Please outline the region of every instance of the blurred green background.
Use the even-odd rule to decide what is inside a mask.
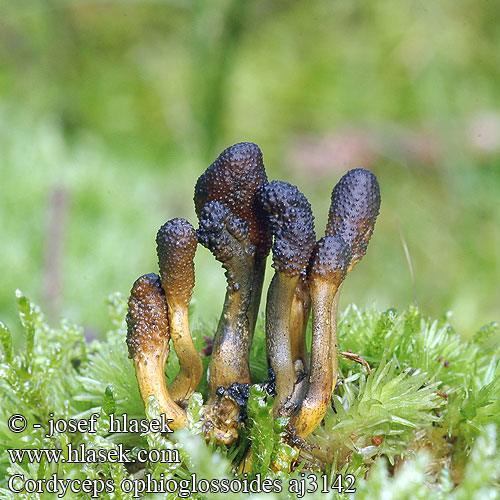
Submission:
[[[108,328],[105,297],[115,289],[127,294],[137,276],[156,269],[154,237],[160,224],[179,215],[196,224],[192,196],[195,180],[225,146],[247,139],[261,146],[270,179],[279,178],[298,185],[314,206],[318,236],[324,232],[332,187],[347,169],[361,165],[377,174],[382,190],[382,209],[366,257],[347,280],[340,303],[402,308],[415,299],[402,239],[403,234],[413,267],[416,297],[424,313],[439,317],[452,310],[451,323],[466,337],[487,322],[500,319],[500,3],[486,0],[385,1],[153,0],[28,0],[0,2],[0,319],[18,331],[13,291],[18,287],[41,305],[53,323],[62,315],[84,325],[90,337]],[[194,306],[202,317],[212,321],[218,317],[225,289],[221,267],[202,246],[197,253],[197,283]]]

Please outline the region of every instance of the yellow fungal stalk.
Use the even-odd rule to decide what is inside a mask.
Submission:
[[[197,238],[195,230],[186,219],[177,218],[169,221],[160,228],[156,237],[158,257],[161,279],[167,302],[170,331],[170,336],[180,364],[180,369],[179,373],[170,385],[170,393],[173,399],[183,406],[187,404],[189,398],[196,388],[203,374],[203,365],[195,346],[190,332],[188,310],[194,287],[194,257],[197,245]]]
[[[307,382],[307,390],[299,409],[291,416],[291,422],[299,437],[306,437],[317,427],[323,418],[330,403],[331,396],[337,379],[337,374],[330,359],[337,357],[337,351],[332,345],[332,331],[331,318],[333,302],[337,291],[345,276],[350,260],[350,251],[348,246],[342,238],[337,236],[328,236],[321,239],[315,247],[311,261],[309,272],[309,281],[312,306],[312,341],[309,374]]]
[[[266,342],[268,363],[275,377],[276,390],[274,415],[285,414],[296,404],[299,391],[292,352],[290,328],[290,316],[295,292],[301,274],[306,267],[315,242],[314,219],[310,204],[297,187],[282,181],[272,181],[261,188],[258,194],[261,205],[268,214],[271,233],[274,237],[273,249],[273,265],[275,273],[268,290],[266,310]]]
[[[170,427],[174,430],[185,426],[186,413],[173,400],[169,393],[165,378],[165,364],[169,355],[169,329],[165,296],[159,277],[153,273],[140,277],[133,285],[128,303],[127,326],[127,343],[130,357],[134,362],[138,384],[141,396],[145,405],[150,395],[154,395],[158,401],[161,413],[165,413],[168,419],[172,420]]]

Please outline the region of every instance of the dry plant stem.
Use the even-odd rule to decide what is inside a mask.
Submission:
[[[330,403],[331,395],[337,379],[337,373],[333,371],[333,365],[331,361],[332,354],[331,341],[331,331],[330,324],[333,299],[332,286],[327,280],[316,280],[311,285],[311,295],[313,315],[313,329],[311,349],[311,360],[308,389],[298,412],[292,416],[291,421],[295,428],[298,436],[306,437],[317,427],[323,418]]]
[[[266,311],[266,342],[268,361],[276,376],[276,394],[274,408],[274,412],[277,416],[280,410],[292,394],[297,379],[294,368],[290,338],[290,312],[296,287],[299,279],[299,275],[290,275],[277,271],[272,280],[268,291]]]
[[[213,436],[217,444],[222,444],[229,445],[233,443],[238,439],[239,419],[241,408],[237,401],[233,398],[225,393],[210,400],[204,408],[204,419],[203,430],[207,440]]]
[[[369,363],[358,354],[355,353],[342,351],[339,354],[346,359],[357,362],[365,367],[369,375],[372,375],[372,371],[370,366]]]
[[[252,448],[250,448],[238,466],[238,475],[242,475],[246,473],[248,474],[251,472],[252,468],[253,453]]]
[[[194,345],[189,325],[188,309],[194,286],[194,257],[197,245],[196,231],[186,219],[176,218],[165,223],[159,230],[156,237],[158,258],[161,278],[167,302],[170,331],[170,336],[179,361],[180,371],[170,386],[170,394],[174,400],[184,405],[196,388],[203,374],[203,367],[201,359]]]
[[[141,277],[134,283],[128,303],[127,326],[127,342],[130,358],[134,360],[136,375],[141,396],[145,405],[150,395],[154,395],[158,401],[161,413],[165,413],[168,419],[172,419],[171,428],[176,429],[184,427],[186,418],[184,411],[172,400],[166,384],[165,373],[165,364],[169,355],[169,328],[165,296],[159,277],[152,273]]]

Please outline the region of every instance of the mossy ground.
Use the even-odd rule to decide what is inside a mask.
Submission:
[[[337,473],[354,474],[357,493],[329,493],[332,498],[369,498],[450,499],[499,498],[500,463],[496,430],[500,424],[500,332],[497,324],[486,325],[465,343],[446,322],[426,319],[413,306],[402,312],[369,310],[363,311],[352,305],[342,315],[339,326],[339,348],[359,353],[371,364],[373,375],[368,375],[362,366],[344,359],[340,360],[341,378],[334,397],[334,405],[309,440],[310,445],[299,451],[283,442],[284,420],[274,421],[271,415],[272,399],[256,386],[252,389],[248,407],[248,420],[238,443],[228,448],[204,443],[201,428],[201,413],[206,383],[201,383],[189,406],[187,428],[168,439],[159,434],[110,434],[106,416],[111,413],[143,419],[145,411],[138,391],[132,362],[128,358],[125,340],[125,299],[114,294],[108,302],[112,326],[103,341],[86,342],[81,328],[63,320],[57,329],[48,327],[39,309],[18,291],[17,298],[21,321],[26,335],[24,348],[13,351],[8,327],[0,327],[3,348],[0,385],[0,498],[52,498],[48,496],[8,492],[6,488],[8,477],[16,472],[35,479],[48,478],[54,473],[63,478],[110,478],[117,484],[124,478],[141,477],[146,470],[154,477],[190,478],[192,474],[208,479],[230,477],[235,474],[235,467],[252,447],[253,455],[250,478],[259,474],[288,481],[292,477],[299,477],[305,465],[318,464],[332,479]],[[145,463],[146,469],[128,468],[119,463],[10,463],[6,449],[47,448],[65,450],[68,444],[110,449],[122,443],[128,448],[177,448],[182,456],[182,464]],[[46,439],[47,421],[53,412],[53,418],[89,417],[94,412],[101,413],[96,434],[62,433]],[[257,327],[251,362],[255,383],[266,378],[264,330],[262,320]],[[33,423],[42,423],[41,429],[15,434],[7,429],[7,419],[14,413],[25,414],[30,430]],[[200,349],[214,325],[203,325],[195,316],[192,320],[195,342]],[[173,353],[166,368],[167,379],[175,376],[178,364]],[[285,492],[264,494],[264,498],[295,498]],[[101,493],[100,498],[131,498],[130,494],[114,492],[114,496]],[[286,470],[298,457],[303,463],[291,474]],[[148,418],[156,414],[154,399],[146,410]],[[192,494],[192,498],[220,497],[216,493],[203,495]],[[144,498],[175,498],[174,494],[164,496],[152,494]],[[308,494],[306,498],[325,498],[325,493]]]

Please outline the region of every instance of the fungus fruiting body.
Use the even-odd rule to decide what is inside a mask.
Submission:
[[[179,218],[168,220],[159,230],[156,238],[160,277],[155,274],[144,275],[134,283],[129,300],[127,319],[127,344],[134,363],[141,396],[145,403],[150,395],[155,395],[173,430],[183,427],[186,421],[185,409],[203,374],[203,366],[190,332],[188,310],[194,287],[194,258],[198,242],[209,249],[225,270],[227,284],[224,305],[210,349],[206,348],[204,355],[211,355],[208,370],[207,400],[203,412],[203,431],[207,440],[214,437],[217,444],[230,444],[236,441],[246,418],[246,406],[251,385],[250,354],[262,290],[266,258],[272,245],[274,275],[267,292],[265,333],[269,380],[262,385],[274,399],[273,415],[290,417],[286,433],[289,444],[309,454],[307,438],[321,422],[329,406],[338,375],[337,310],[343,280],[365,254],[380,207],[380,190],[375,176],[367,170],[355,169],[347,172],[333,189],[326,233],[316,244],[312,207],[297,187],[282,181],[268,182],[260,149],[253,143],[243,142],[225,149],[199,178],[195,187],[194,200],[199,226],[196,231],[187,220]],[[165,364],[168,360],[170,337],[179,360],[180,370],[169,389],[165,379]],[[312,310],[312,340],[309,354],[305,334]],[[251,450],[240,465],[240,470],[250,470],[252,455]],[[357,354],[346,353],[347,358],[369,365]]]
[[[375,176],[372,172],[358,167],[349,171],[343,176],[332,190],[331,203],[326,231],[327,235],[333,234],[341,236],[350,246],[352,255],[348,270],[349,273],[365,254],[379,212],[381,199],[379,185]]]
[[[326,235],[337,235],[343,238],[350,247],[351,257],[347,270],[349,273],[365,254],[369,241],[371,237],[379,210],[381,201],[379,184],[374,174],[368,170],[357,168],[349,171],[343,176],[332,190],[331,203],[326,231]],[[332,336],[332,343],[337,345],[337,320],[339,299],[342,286],[340,286],[334,299],[331,318],[333,335]],[[332,361],[336,370],[338,360],[336,356]]]
[[[228,388],[234,384],[251,384],[249,360],[252,337],[250,329],[249,313],[251,306],[253,275],[253,262],[255,247],[249,240],[247,223],[236,216],[224,205],[214,200],[206,204],[200,215],[198,234],[199,242],[210,250],[226,270],[227,286],[225,301],[213,343],[212,356],[209,367],[208,400],[205,416],[207,434],[213,430],[217,441],[228,443],[236,440],[239,411],[239,405],[230,394],[219,394],[220,389]],[[221,413],[225,414],[224,419],[219,418]]]
[[[301,273],[306,267],[315,242],[314,219],[310,205],[306,198],[295,186],[283,181],[272,181],[261,188],[258,194],[261,205],[268,214],[271,233],[274,238],[272,249],[275,272],[268,290],[266,309],[266,342],[268,362],[275,375],[276,383],[275,414],[279,414],[292,395],[297,380],[294,368],[290,336],[290,314],[295,292]]]
[[[237,403],[230,403],[231,395],[217,396],[217,389],[221,387],[227,388],[234,383],[251,384],[249,363],[250,349],[260,304],[266,261],[270,246],[270,238],[266,216],[256,200],[256,193],[267,180],[261,152],[257,145],[249,142],[242,142],[225,149],[198,179],[195,188],[194,199],[196,212],[200,221],[198,235],[200,242],[211,250],[226,270],[228,283],[223,309],[216,332],[209,369],[208,395],[209,401],[205,413],[206,427],[212,426],[219,442],[231,442],[237,435],[234,429]],[[222,420],[226,423],[221,426],[214,414],[216,405],[219,412],[233,415]]]
[[[237,217],[222,203],[212,201],[205,206],[201,213],[199,224],[198,235],[199,242],[210,250],[221,263],[226,271],[227,287],[223,313],[219,321],[213,344],[208,390],[209,395],[213,395],[219,386],[228,387],[234,382],[245,383],[251,383],[249,363],[249,357],[251,342],[248,313],[250,306],[252,283],[251,277],[252,271],[252,262],[255,248],[249,239],[247,225],[244,221]]]
[[[297,286],[295,290],[290,312],[290,337],[292,356],[295,371],[297,376],[302,375],[307,376],[308,365],[309,359],[306,342],[306,336],[307,326],[311,308],[311,303],[309,285],[307,277],[307,273],[303,271],[300,276]]]
[[[194,285],[194,257],[198,243],[196,233],[191,224],[185,219],[177,218],[169,221],[160,228],[156,238],[158,259],[162,284],[167,302],[170,333],[173,345],[179,360],[180,368],[179,373],[170,385],[170,393],[173,399],[184,405],[196,388],[203,374],[203,365],[192,339],[189,325],[188,308],[192,296]]]
[[[309,269],[309,283],[312,308],[312,336],[310,366],[306,392],[298,410],[291,418],[291,422],[294,426],[298,436],[305,437],[311,433],[322,420],[330,403],[330,399],[337,379],[337,370],[331,360],[337,357],[337,352],[332,345],[331,313],[335,295],[345,276],[351,258],[349,246],[340,236],[326,236],[317,243],[314,249]]]
[[[138,278],[132,288],[128,304],[127,325],[127,343],[130,357],[134,362],[140,393],[145,405],[150,395],[154,395],[159,403],[160,412],[166,414],[168,419],[172,419],[171,428],[176,429],[183,427],[185,423],[185,413],[173,400],[167,388],[165,377],[165,364],[169,355],[169,331],[167,307],[160,279],[156,274],[152,273]]]
[[[242,142],[226,148],[198,179],[195,188],[194,200],[196,212],[199,218],[205,205],[211,201],[217,201],[223,203],[236,216],[246,222],[248,229],[248,235],[250,240],[255,247],[255,253],[252,268],[251,305],[248,312],[249,320],[249,333],[253,335],[261,298],[266,258],[269,252],[271,242],[266,217],[256,200],[256,194],[260,187],[268,181],[264,166],[262,152],[256,144],[249,142]]]

